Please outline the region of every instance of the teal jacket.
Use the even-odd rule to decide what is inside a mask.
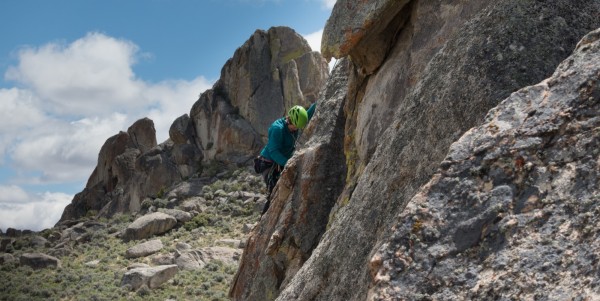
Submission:
[[[295,144],[299,134],[299,131],[294,132],[290,132],[287,126],[285,118],[280,118],[273,122],[268,131],[268,141],[266,146],[262,150],[260,154],[263,157],[276,163],[281,166],[284,166],[292,155],[295,149]],[[307,111],[308,115],[309,122],[315,112],[315,103],[313,103]]]

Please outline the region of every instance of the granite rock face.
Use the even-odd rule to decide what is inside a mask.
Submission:
[[[519,88],[537,83],[551,75],[556,66],[570,54],[580,38],[600,25],[600,1],[487,1],[477,0],[433,1],[379,1],[361,2],[339,0],[324,32],[322,49],[326,56],[348,56],[351,62],[347,92],[343,110],[345,121],[338,124],[344,127],[344,145],[336,152],[343,153],[345,164],[337,164],[330,173],[345,172],[344,188],[337,195],[335,204],[321,207],[310,207],[312,201],[303,192],[314,180],[308,176],[324,162],[301,159],[305,152],[300,148],[284,173],[275,193],[270,210],[257,226],[245,250],[249,254],[261,254],[256,257],[244,255],[238,277],[230,292],[234,300],[243,300],[259,288],[266,292],[263,300],[365,300],[374,277],[369,268],[372,257],[389,236],[396,216],[404,211],[406,204],[433,175],[446,155],[451,144],[470,128],[483,122],[486,113]],[[323,232],[316,243],[307,249],[297,248],[311,240],[300,240],[304,233],[297,231],[312,224]],[[291,203],[303,214],[289,214],[284,208]],[[356,28],[353,24],[366,24],[361,31],[345,31],[338,28]],[[319,128],[322,120],[316,120],[309,126]],[[254,265],[259,272],[242,272]],[[327,186],[322,184],[320,194],[327,195]],[[345,10],[352,10],[354,17],[348,18]],[[335,20],[336,16],[344,16],[346,20]],[[384,24],[370,24],[380,19]],[[301,168],[292,162],[302,162]],[[342,34],[346,37],[329,37]]]
[[[197,162],[202,160],[203,156],[200,150],[187,144],[180,145],[168,140],[161,144],[157,145],[153,120],[145,118],[134,123],[126,132],[122,132],[108,139],[102,147],[99,154],[97,166],[90,177],[83,191],[77,194],[71,203],[65,209],[59,223],[84,217],[91,210],[103,216],[110,216],[116,213],[131,212],[139,212],[143,198],[155,195],[161,190],[184,178],[188,177],[196,171]]]
[[[584,37],[571,57],[564,61],[550,78],[537,85],[521,89],[488,113],[484,124],[470,130],[453,144],[439,171],[411,200],[404,211],[395,218],[393,234],[382,246],[371,260],[371,273],[376,276],[369,300],[436,299],[474,300],[503,298],[524,300],[531,299],[592,300],[600,295],[598,252],[600,245],[600,181],[600,28]]]
[[[202,94],[193,107],[190,114],[196,133],[195,140],[206,155],[205,159],[217,159],[222,161],[238,163],[245,162],[259,151],[266,141],[269,127],[273,121],[284,116],[287,110],[297,104],[307,107],[315,101],[321,88],[329,76],[327,64],[318,52],[312,52],[307,42],[290,28],[284,27],[273,27],[267,31],[257,30],[244,45],[237,49],[234,55],[223,67],[220,78],[211,89]]]
[[[316,113],[303,134],[310,138],[291,160],[286,165],[286,170],[281,177],[273,194],[273,202],[257,226],[253,228],[250,238],[246,245],[239,269],[229,294],[236,300],[273,300],[280,288],[290,281],[293,276],[309,257],[311,251],[318,242],[327,225],[328,216],[344,186],[345,170],[339,168],[344,165],[345,158],[339,150],[343,148],[344,120],[343,109],[347,91],[349,61],[344,59],[334,69],[323,94],[323,98],[319,100]]]

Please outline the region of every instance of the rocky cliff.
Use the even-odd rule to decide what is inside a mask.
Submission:
[[[396,279],[413,286],[416,293],[422,293],[419,282],[428,276],[424,272],[413,278],[403,271],[385,246],[395,251],[399,248],[397,242],[390,243],[390,237],[403,237],[392,229],[412,197],[431,179],[448,153],[449,146],[470,128],[483,122],[486,113],[519,88],[538,83],[552,74],[558,64],[572,52],[580,38],[600,25],[600,1],[495,1],[473,0],[438,1],[360,1],[338,0],[324,33],[322,51],[326,57],[346,57],[328,83],[328,88],[339,83],[344,90],[323,92],[315,118],[308,130],[310,136],[304,147],[289,162],[275,191],[271,207],[252,232],[230,293],[233,300],[365,300],[369,296],[386,300],[414,299],[398,292],[403,290]],[[434,291],[428,293],[443,300],[444,277],[440,276]],[[480,241],[473,236],[478,230],[472,228],[464,248],[469,249]],[[419,257],[418,266],[432,263]],[[483,227],[489,219],[471,223]],[[461,223],[455,223],[442,229],[457,228]],[[474,279],[486,279],[485,275],[474,274]],[[335,124],[337,129],[322,129]],[[369,295],[372,282],[377,284]],[[379,270],[379,264],[390,269]]]
[[[143,119],[133,124],[128,130],[109,138],[101,148],[96,167],[83,191],[77,194],[64,211],[59,223],[89,215],[111,216],[119,212],[138,212],[145,198],[158,196],[172,185],[200,174],[205,161],[216,160],[226,163],[243,164],[258,153],[266,141],[267,130],[271,122],[285,114],[285,110],[296,104],[307,106],[316,101],[321,88],[328,76],[328,65],[319,52],[312,51],[306,41],[289,27],[274,27],[267,31],[257,30],[223,67],[220,78],[212,88],[202,93],[190,112],[176,119],[170,128],[169,139],[161,144],[157,144],[153,120]]]
[[[578,45],[573,55],[563,62],[551,77],[537,85],[519,90],[488,113],[484,124],[470,130],[452,145],[438,172],[410,201],[402,213],[393,219],[393,231],[371,261],[371,273],[376,277],[368,300],[449,300],[517,299],[594,300],[600,296],[599,260],[600,166],[599,148],[600,140],[600,28],[585,37]]]
[[[285,115],[286,110],[297,104],[307,107],[315,101],[321,88],[328,76],[327,63],[318,52],[312,52],[308,43],[291,29],[284,27],[274,27],[267,31],[256,31],[252,37],[236,51],[235,55],[223,67],[220,78],[212,89],[203,93],[193,107],[190,114],[196,135],[194,139],[207,158],[230,162],[243,163],[257,153],[266,141],[269,127],[273,121]]]

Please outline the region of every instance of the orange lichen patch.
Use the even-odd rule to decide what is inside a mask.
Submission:
[[[362,40],[365,35],[366,31],[362,28],[352,29],[348,28],[344,30],[344,42],[339,48],[339,52],[340,56],[344,56],[348,55],[353,48]]]

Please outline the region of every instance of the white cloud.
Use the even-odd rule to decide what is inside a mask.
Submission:
[[[18,186],[14,185],[5,186],[0,184],[0,204],[4,203],[5,204],[21,203],[29,201],[29,197],[25,190]]]
[[[19,63],[6,72],[5,77],[21,84],[21,89],[0,89],[0,143],[0,164],[6,154],[20,177],[11,182],[25,184],[42,184],[79,181],[85,182],[96,164],[99,151],[106,139],[127,128],[137,120],[146,116],[154,120],[159,144],[168,138],[168,130],[174,119],[188,112],[201,93],[213,84],[201,76],[191,81],[179,80],[170,80],[157,83],[148,83],[136,78],[131,68],[136,61],[138,47],[129,41],[120,40],[98,33],[92,33],[68,45],[53,43],[37,48],[25,48],[18,53]],[[40,176],[31,176],[31,172]]]
[[[124,131],[138,119],[148,117],[154,120],[158,143],[168,139],[168,128],[176,118],[190,111],[199,94],[211,87],[212,83],[201,76],[191,81],[181,80],[168,80],[157,83],[149,83],[135,77],[132,67],[136,61],[136,56],[145,56],[149,54],[138,54],[138,47],[129,41],[120,40],[98,33],[92,33],[68,45],[53,43],[37,48],[24,48],[18,54],[18,65],[8,68],[4,77],[17,83],[20,88],[0,89],[0,171],[8,180],[0,185],[0,228],[8,228],[39,230],[53,226],[59,219],[65,207],[72,200],[73,195],[57,192],[31,195],[18,185],[42,185],[80,182],[85,183],[96,165],[99,151],[106,140],[120,131]]]
[[[28,129],[34,127],[45,119],[44,114],[39,108],[40,104],[39,98],[30,91],[14,88],[10,89],[0,89],[0,134],[4,134],[13,131],[24,128]]]
[[[305,35],[304,36],[304,37],[307,41],[313,51],[316,51],[320,52],[321,50],[321,42],[323,33],[323,29],[320,29],[319,31]]]
[[[38,184],[59,183],[65,181],[86,181],[97,162],[97,158],[100,148],[107,138],[118,133],[118,131],[129,126],[125,114],[114,113],[113,115],[104,118],[92,117],[73,122],[53,120],[42,127],[35,129],[24,135],[14,147],[11,153],[14,165],[21,170],[40,171],[41,176],[16,179],[17,182],[26,182],[30,184]]]
[[[20,229],[27,229],[37,231],[52,227],[60,218],[65,206],[69,204],[74,196],[68,194],[47,192],[42,194],[28,195],[21,188],[14,186],[0,186],[0,192],[5,190],[16,194],[23,198],[22,193],[25,193],[26,199],[21,199],[19,203],[11,202],[4,202],[5,198],[0,199],[0,228],[4,231],[9,227]]]
[[[306,39],[310,46],[313,51],[317,51],[320,52],[321,48],[321,44],[323,32],[323,29],[319,30],[319,31],[302,36]],[[331,71],[337,61],[334,57],[333,57],[329,63],[329,70]]]
[[[36,95],[26,90],[14,88],[10,89],[0,89],[0,164],[4,164],[5,153],[9,152],[15,141],[23,136],[22,135],[42,124],[46,118],[43,112],[39,109],[40,103]]]
[[[334,6],[337,0],[322,0],[323,5],[328,9],[332,9]]]
[[[203,77],[199,77],[191,81],[173,80],[175,81],[164,81],[149,87],[145,90],[144,95],[153,102],[158,103],[158,106],[152,109],[145,115],[154,121],[156,132],[157,130],[157,140],[160,144],[168,138],[168,131],[174,120],[184,114],[189,114],[191,107],[197,100],[200,94],[206,90],[212,87],[212,83]]]
[[[54,114],[80,116],[110,114],[115,110],[134,110],[147,105],[144,99],[137,98],[144,88],[144,83],[136,79],[131,67],[136,62],[137,46],[130,42],[113,38],[99,33],[91,33],[67,46],[56,43],[51,43],[39,48],[25,48],[18,53],[19,61],[18,66],[9,68],[5,75],[8,80],[17,81],[31,88],[43,101],[44,109]]]

